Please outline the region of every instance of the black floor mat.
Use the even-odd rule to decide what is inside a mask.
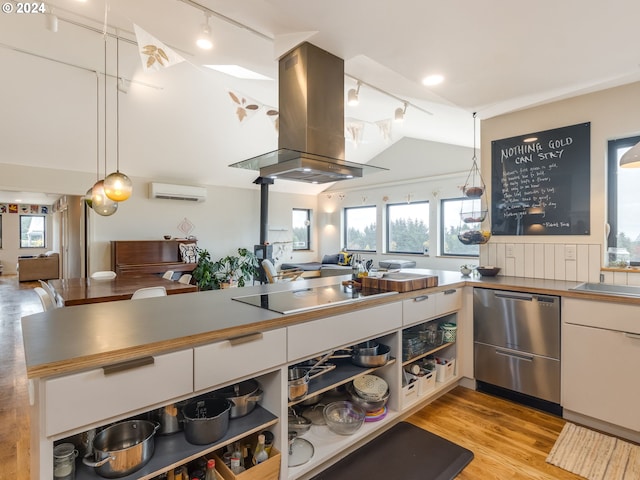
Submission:
[[[373,440],[364,445],[312,479],[313,480],[355,480],[359,479],[378,480],[451,480],[474,458],[472,452],[454,443],[406,422],[400,422]]]

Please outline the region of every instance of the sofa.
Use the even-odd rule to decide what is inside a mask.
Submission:
[[[303,277],[307,278],[320,276],[322,277],[351,274],[352,267],[344,257],[344,254],[332,254],[330,255],[324,255],[321,262],[284,263],[281,264],[280,269],[284,271],[292,269],[298,269],[304,272]]]
[[[59,278],[59,254],[55,252],[49,252],[36,256],[22,256],[18,258],[18,276],[19,282],[28,281],[55,279]]]

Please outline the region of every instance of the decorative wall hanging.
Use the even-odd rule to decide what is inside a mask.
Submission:
[[[2,203],[4,204],[0,204],[0,213],[10,213],[33,214],[48,214],[50,210],[50,207],[46,205],[24,204],[6,204]]]
[[[139,47],[138,51],[144,71],[159,71],[180,63],[186,60],[156,38],[134,23],[134,29],[137,43]]]
[[[272,123],[276,131],[276,133],[279,133],[279,112],[276,108],[268,106],[264,106],[264,107],[266,111],[265,113],[266,115]]]
[[[241,124],[245,121],[251,118],[260,110],[261,106],[254,100],[244,95],[237,92],[229,91],[228,93],[232,102],[236,108],[235,112],[238,119]]]
[[[365,122],[361,120],[349,118],[345,122],[345,136],[353,143],[355,148],[361,143],[365,126]]]
[[[392,123],[391,119],[387,119],[375,122],[375,123],[378,128],[383,141],[387,144],[391,141],[392,127]]]
[[[588,235],[590,231],[590,122],[492,141],[492,235]]]
[[[185,217],[178,225],[177,227],[179,231],[185,235],[185,237],[188,237],[191,233],[194,230],[195,226],[192,222]]]

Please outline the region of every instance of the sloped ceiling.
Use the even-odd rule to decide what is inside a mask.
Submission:
[[[358,146],[347,139],[346,160],[366,163],[402,137],[469,146],[473,143],[472,111],[483,118],[574,95],[640,80],[640,60],[637,47],[637,20],[640,16],[640,2],[633,0],[590,1],[578,0],[541,0],[528,5],[500,0],[461,2],[357,0],[344,1],[256,0],[245,2],[222,0],[109,0],[107,7],[107,99],[101,74],[105,70],[104,1],[57,0],[47,3],[47,11],[58,16],[58,32],[47,31],[44,14],[0,14],[0,61],[2,65],[0,162],[87,172],[104,171],[105,130],[107,170],[115,170],[117,144],[122,170],[131,176],[181,183],[251,187],[257,172],[230,169],[227,165],[277,148],[277,132],[265,112],[266,107],[277,107],[277,58],[304,39],[345,59],[345,94],[359,79],[376,88],[361,86],[359,107],[345,107],[346,118],[364,122],[364,135]],[[134,23],[182,55],[187,61],[160,72],[144,73],[135,42]],[[204,64],[237,64],[263,74],[271,80],[242,80],[206,69]],[[400,105],[398,98],[410,102],[404,123],[393,127],[391,138],[385,142],[375,122],[390,119]],[[234,91],[262,108],[251,118],[240,123],[228,93]],[[207,11],[211,13],[210,23],[216,47],[209,52],[198,50],[193,43]],[[119,131],[115,127],[116,34],[121,37],[118,71],[126,80],[127,93],[119,93]],[[313,195],[328,187],[277,181],[272,189]],[[437,87],[424,87],[420,80],[429,73],[442,73],[446,81]]]

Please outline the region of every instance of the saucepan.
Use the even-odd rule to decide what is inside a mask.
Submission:
[[[263,393],[258,382],[254,379],[249,379],[225,388],[212,392],[212,398],[223,398],[229,400],[232,404],[229,418],[233,419],[241,417],[251,413],[257,404],[263,398]]]
[[[298,400],[306,396],[308,392],[308,384],[311,379],[323,373],[326,370],[320,369],[316,374],[312,373],[320,365],[335,353],[332,351],[325,355],[312,366],[310,367],[305,367],[295,366],[288,369],[288,397],[290,401]]]
[[[373,368],[383,366],[388,362],[391,350],[389,346],[372,342],[371,341],[356,345],[350,348],[344,350],[344,353],[338,353],[337,355],[333,355],[332,358],[350,358],[353,364],[366,368]]]

